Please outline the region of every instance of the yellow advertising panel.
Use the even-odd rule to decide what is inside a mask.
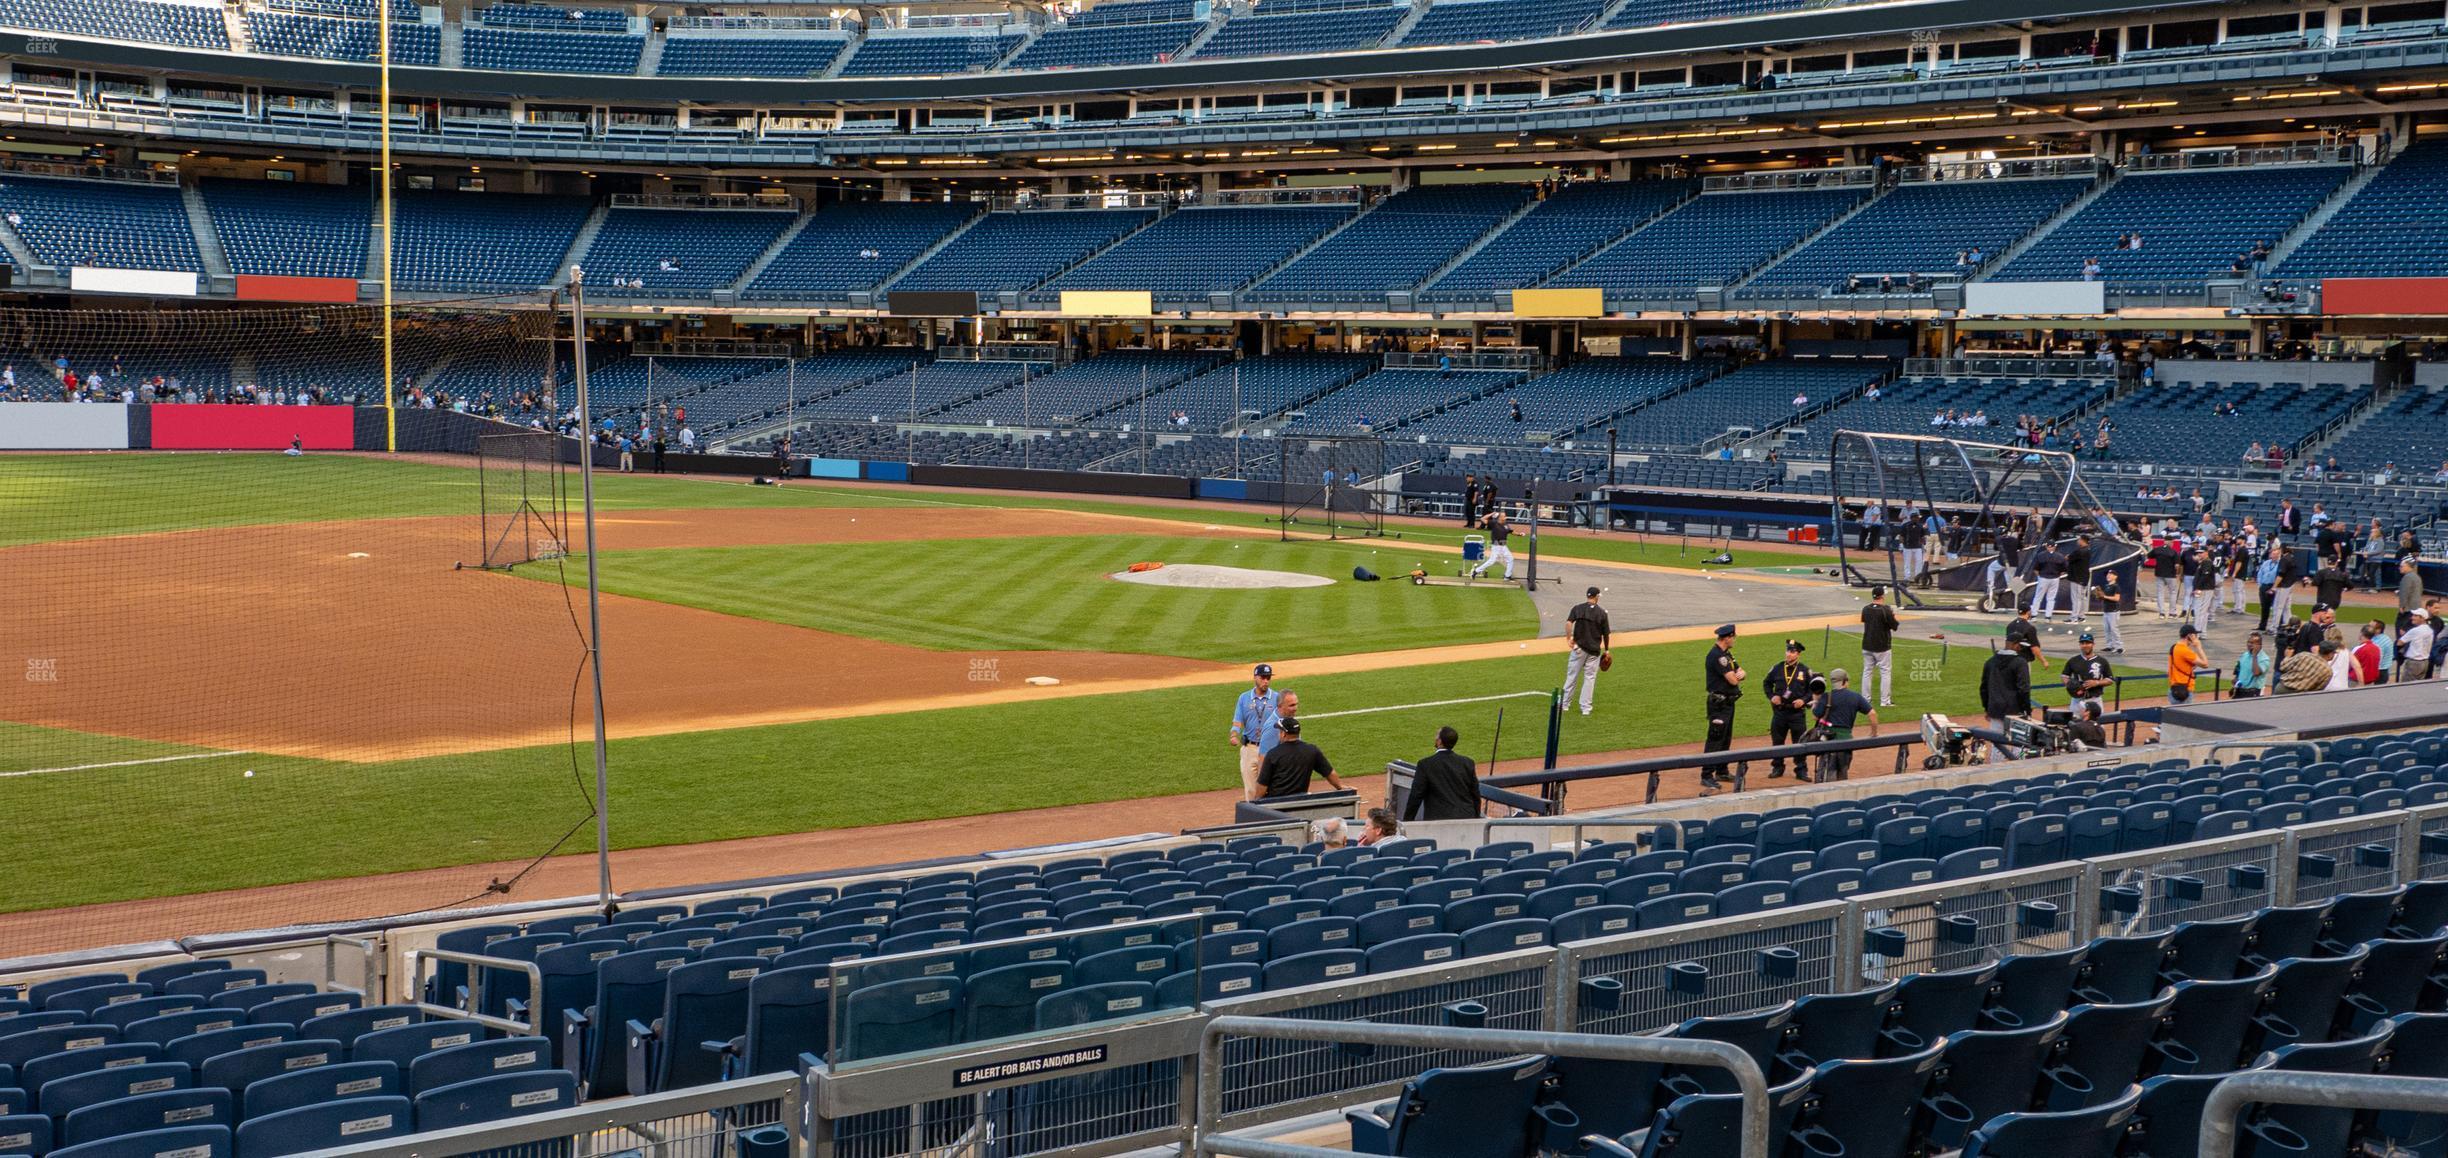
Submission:
[[[1516,289],[1512,295],[1513,313],[1520,316],[1567,318],[1593,318],[1605,316],[1603,290],[1598,288],[1573,288],[1569,289]]]
[[[1145,317],[1153,314],[1152,295],[1149,291],[1063,291],[1061,295],[1061,310],[1064,315],[1089,317]]]

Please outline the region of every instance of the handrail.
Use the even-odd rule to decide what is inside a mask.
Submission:
[[[1222,1117],[1223,1042],[1226,1036],[1403,1048],[1580,1057],[1723,1069],[1732,1073],[1742,1098],[1740,1155],[1744,1158],[1767,1158],[1768,1119],[1767,1088],[1762,1069],[1744,1049],[1722,1042],[1639,1035],[1586,1034],[1261,1017],[1221,1016],[1207,1023],[1200,1048],[1196,1158],[1348,1158],[1348,1151],[1236,1137],[1211,1130]]]
[[[610,1102],[587,1102],[560,1109],[331,1148],[317,1152],[318,1158],[426,1158],[549,1142],[706,1113],[717,1113],[758,1102],[780,1101],[783,1107],[777,1121],[792,1133],[794,1142],[802,1142],[805,1083],[801,1074],[787,1071],[650,1094],[638,1094]]]
[[[1572,831],[1571,840],[1578,844],[1584,827],[1636,827],[1656,830],[1662,835],[1653,848],[1662,849],[1679,849],[1682,831],[1679,821],[1585,816],[1581,817],[1527,817],[1493,818],[1484,821],[1481,831],[1481,842],[1487,843],[1496,827],[1569,827]]]
[[[2261,1070],[2238,1073],[2214,1085],[2204,1105],[2197,1148],[2198,1158],[2233,1158],[2237,1148],[2237,1120],[2245,1108],[2255,1103],[2363,1110],[2388,1110],[2433,1113],[2448,1112],[2448,1079],[2403,1077],[2384,1075]]]
[[[490,957],[477,953],[437,949],[423,949],[411,952],[413,993],[424,994],[429,977],[426,968],[429,962],[450,962],[470,966],[471,1000],[476,986],[476,969],[504,969],[518,971],[527,977],[530,995],[542,993],[540,967],[534,962]],[[416,1008],[427,1015],[469,1022],[526,1036],[544,1036],[541,1007],[530,1002],[528,1021],[514,1020],[423,1000],[421,996],[415,1003]]]

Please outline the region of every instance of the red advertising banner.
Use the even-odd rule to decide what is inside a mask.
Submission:
[[[171,405],[150,407],[151,447],[159,449],[245,449],[286,450],[296,437],[307,450],[354,450],[354,408],[346,406]]]
[[[2332,278],[2321,281],[2321,312],[2333,315],[2365,314],[2398,315],[2448,314],[2448,278]]]
[[[236,298],[244,300],[331,303],[354,303],[359,297],[359,285],[355,279],[236,274]]]

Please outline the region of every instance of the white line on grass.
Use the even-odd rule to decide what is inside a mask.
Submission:
[[[1526,691],[1406,704],[1363,708],[1321,713],[1303,713],[1300,718],[1304,720],[1310,720],[1485,702],[1512,698],[1535,697],[1544,699],[1550,697],[1549,691]]]
[[[251,752],[241,750],[183,754],[152,758],[0,772],[0,778],[11,778],[53,773],[73,772],[173,762],[247,755]]]

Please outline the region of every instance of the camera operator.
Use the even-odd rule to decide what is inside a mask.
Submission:
[[[1851,740],[1857,722],[1866,720],[1872,739],[1879,735],[1879,721],[1874,707],[1866,697],[1850,689],[1848,675],[1844,669],[1838,668],[1830,671],[1823,682],[1824,690],[1814,708],[1819,738],[1826,740]],[[1852,751],[1828,752],[1823,758],[1819,780],[1847,780],[1853,756]]]
[[[1813,688],[1813,672],[1801,659],[1805,646],[1798,640],[1789,639],[1785,644],[1785,659],[1764,676],[1763,689],[1772,711],[1770,734],[1771,745],[1778,746],[1802,742],[1809,727],[1809,710]],[[1772,758],[1770,779],[1781,778],[1786,774],[1784,758]],[[1807,765],[1798,758],[1795,763],[1796,779],[1809,780]]]
[[[1707,722],[1704,752],[1723,752],[1731,747],[1735,706],[1742,693],[1740,685],[1746,674],[1730,652],[1738,629],[1729,622],[1716,628],[1715,643],[1704,658],[1704,706]],[[1702,767],[1702,796],[1713,795],[1722,789],[1721,779],[1728,771],[1725,764],[1713,764]]]
[[[2067,726],[2067,732],[2070,737],[2093,749],[2105,748],[2108,744],[2106,732],[2100,720],[2102,714],[2100,702],[2095,699],[2080,703],[2071,722]]]
[[[1990,729],[2002,735],[2007,734],[2009,719],[2028,716],[2031,709],[2030,661],[2035,649],[2031,643],[2019,641],[1994,653],[1984,666],[1978,695]],[[2005,747],[1993,740],[1989,757],[1994,761],[2009,759]]]

